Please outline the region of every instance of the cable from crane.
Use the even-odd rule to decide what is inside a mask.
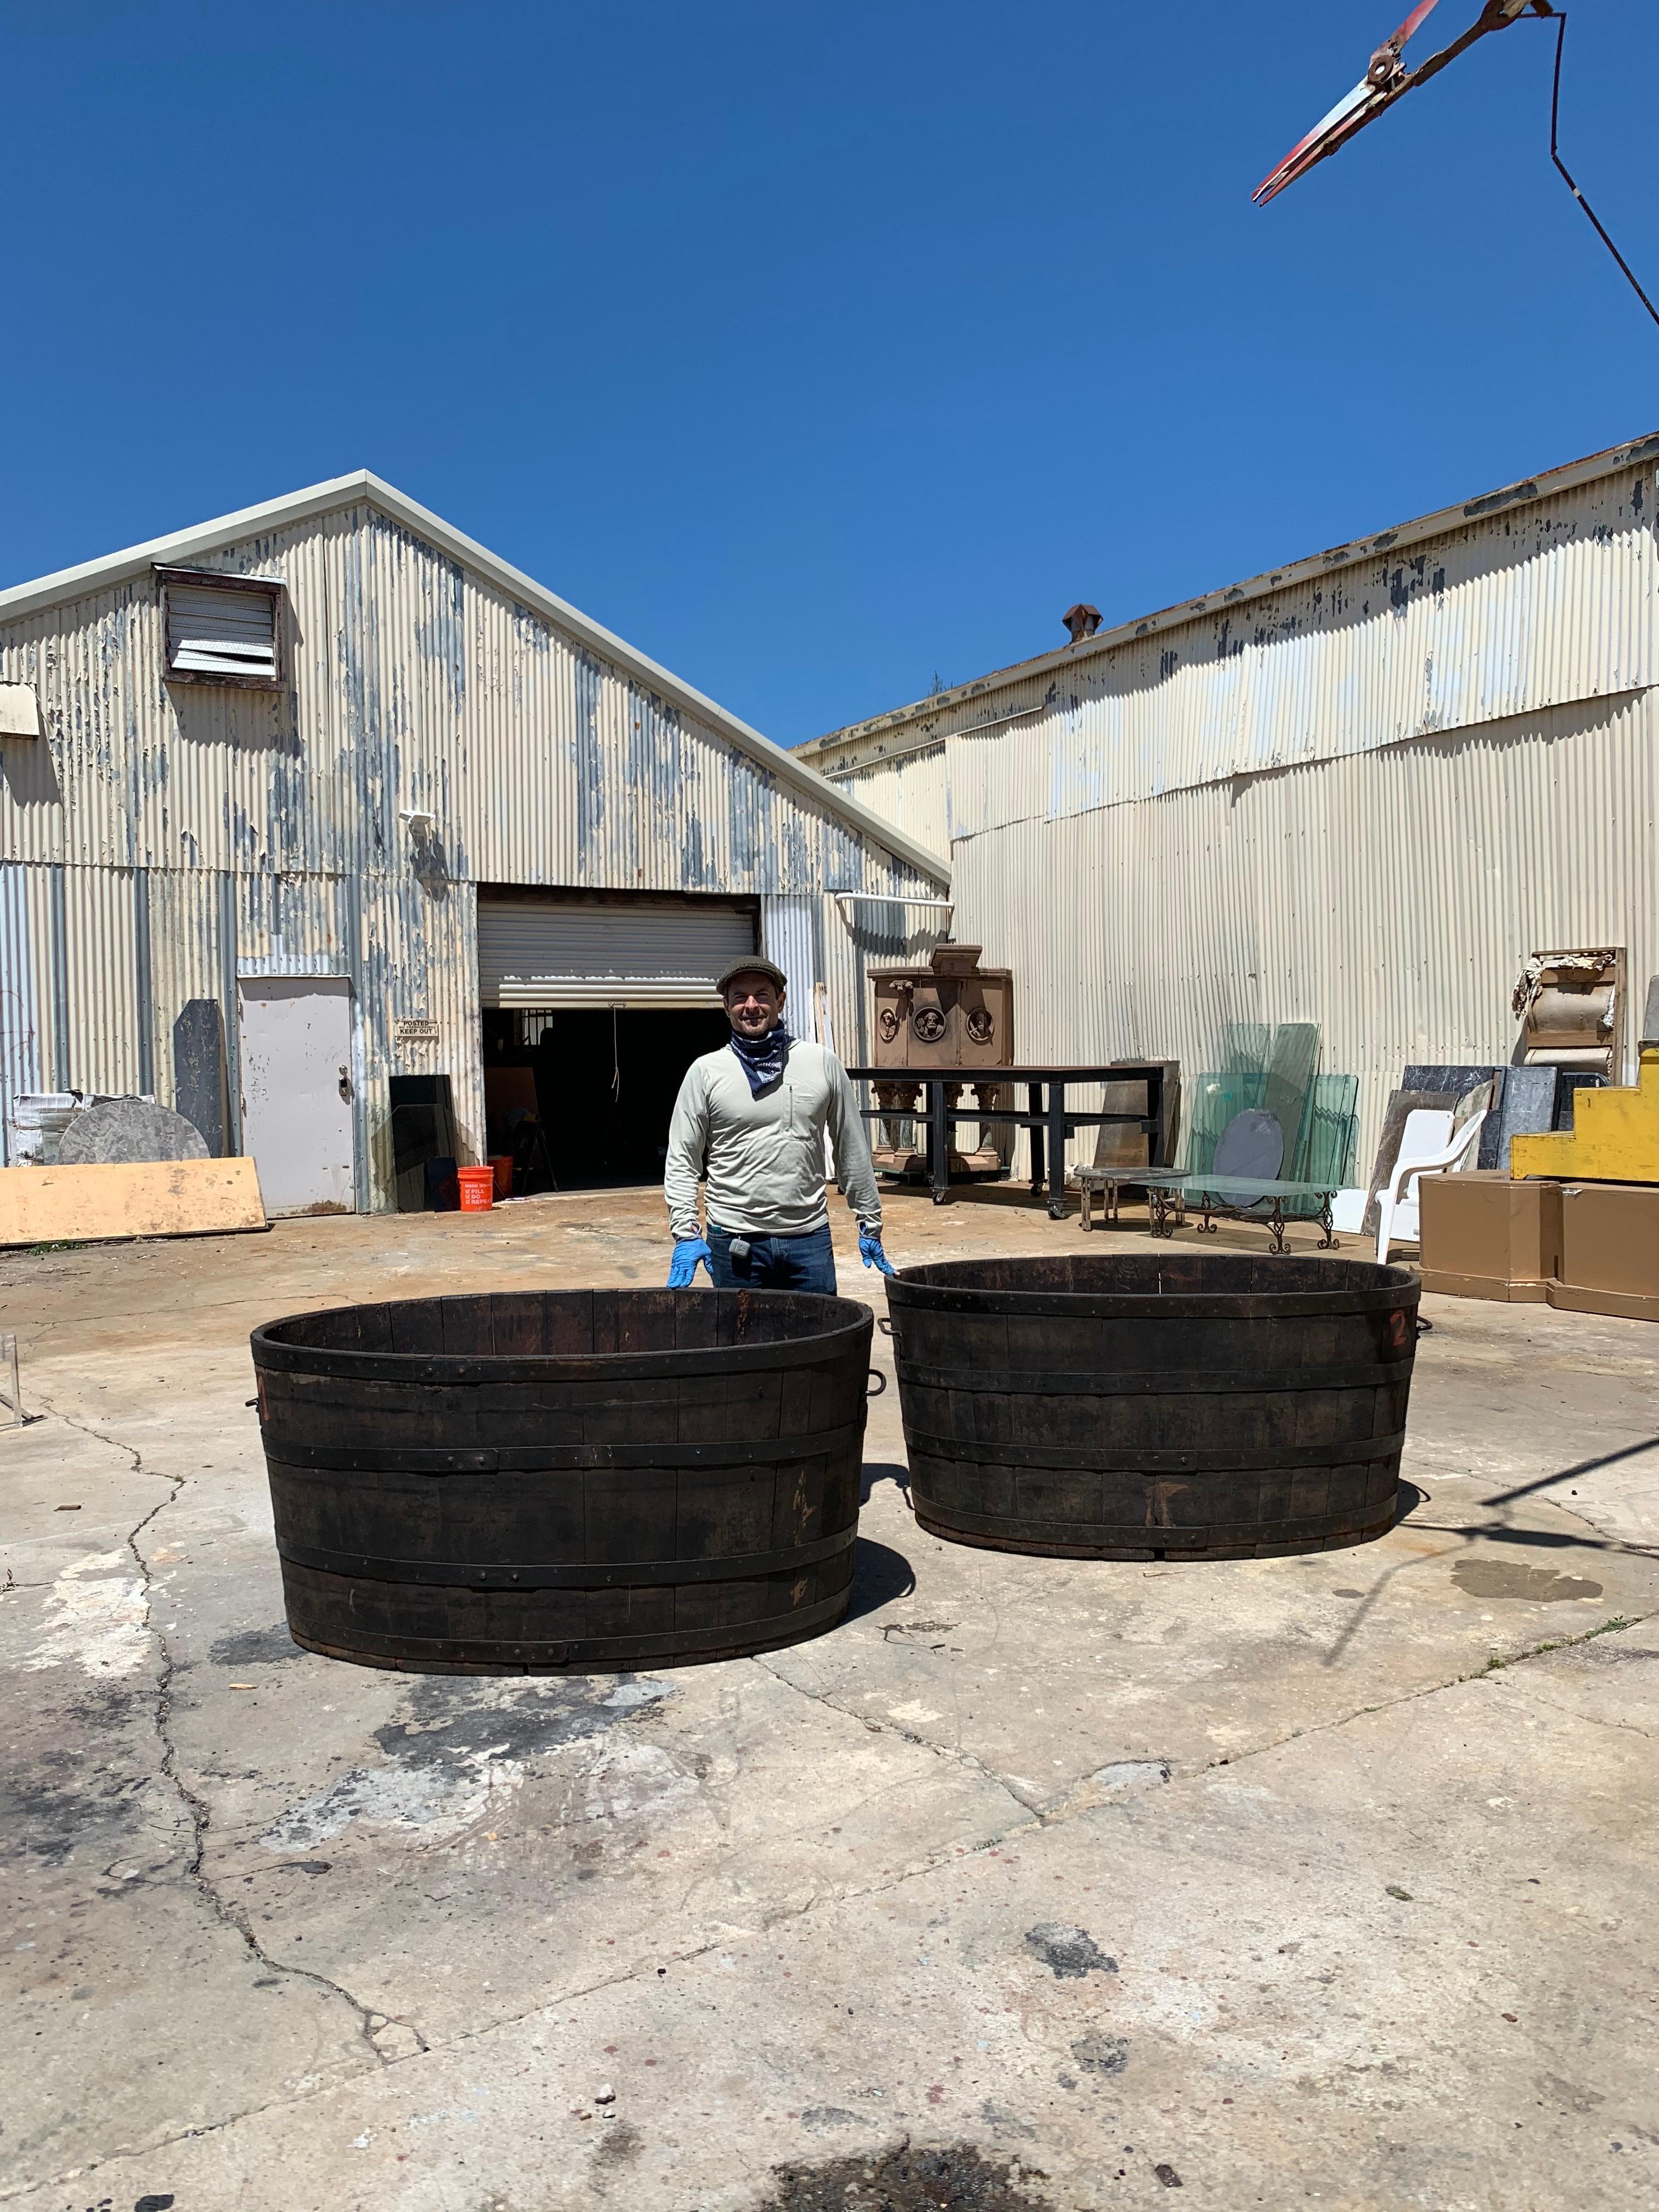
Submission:
[[[1551,10],[1558,24],[1552,100],[1550,154],[1553,163],[1653,320],[1659,325],[1659,313],[1586,198],[1559,155],[1558,145],[1559,106],[1565,34],[1567,18],[1565,10]],[[1548,20],[1536,15],[1532,20]]]

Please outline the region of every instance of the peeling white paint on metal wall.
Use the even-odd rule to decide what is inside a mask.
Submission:
[[[93,1091],[149,1088],[173,1100],[172,1025],[191,998],[216,999],[225,1010],[232,1105],[235,1089],[234,978],[237,972],[340,972],[352,977],[358,1018],[360,1203],[386,1203],[390,1190],[386,1079],[395,1072],[449,1072],[463,1148],[477,1155],[483,1135],[477,955],[477,885],[543,885],[811,899],[823,915],[819,936],[839,1032],[857,1030],[858,962],[829,891],[924,895],[934,886],[737,744],[363,499],[195,557],[198,568],[284,579],[286,686],[281,693],[164,684],[158,583],[151,572],[0,624],[0,680],[32,684],[41,699],[46,738],[6,744],[0,779],[0,864],[33,949],[30,982],[39,1074]],[[436,1048],[399,1045],[397,1023],[436,1022]]]
[[[392,521],[362,506],[200,560],[198,566],[287,579],[289,684],[283,695],[162,684],[156,582],[142,575],[87,601],[33,614],[0,629],[0,678],[38,684],[50,736],[45,747],[9,746],[7,792],[0,803],[0,858],[89,865],[352,873],[408,866],[401,811],[432,812],[450,873],[471,881],[717,890],[728,894],[870,887],[896,892],[929,887],[719,733],[663,701]]]
[[[1397,554],[1384,550],[1231,610],[1224,596],[1206,613],[1042,676],[1018,675],[933,718],[917,709],[913,730],[890,730],[880,744],[846,732],[811,756],[830,779],[922,842],[974,836],[1016,821],[1066,816],[1261,770],[1328,759],[1580,700],[1609,698],[1659,682],[1659,483],[1650,463],[1486,518]]]

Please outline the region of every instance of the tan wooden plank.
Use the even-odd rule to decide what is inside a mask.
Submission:
[[[176,1236],[262,1230],[267,1226],[255,1164],[250,1158],[127,1164],[84,1164],[46,1167],[21,1166],[0,1170],[0,1246],[125,1237]]]

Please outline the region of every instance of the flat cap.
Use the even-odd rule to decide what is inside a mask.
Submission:
[[[787,976],[775,963],[758,954],[746,956],[729,964],[716,981],[715,988],[722,997],[732,981],[740,975],[760,975],[772,981],[781,994],[787,992]]]

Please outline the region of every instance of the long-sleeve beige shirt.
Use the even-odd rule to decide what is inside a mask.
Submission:
[[[828,1224],[824,1138],[829,1135],[837,1178],[859,1222],[879,1230],[881,1207],[867,1139],[852,1084],[836,1055],[816,1043],[792,1039],[781,1079],[756,1097],[735,1052],[726,1047],[694,1060],[683,1081],[671,1123],[664,1188],[676,1240],[700,1236],[696,1184],[706,1174],[708,1222],[726,1230],[758,1237],[805,1235]]]

